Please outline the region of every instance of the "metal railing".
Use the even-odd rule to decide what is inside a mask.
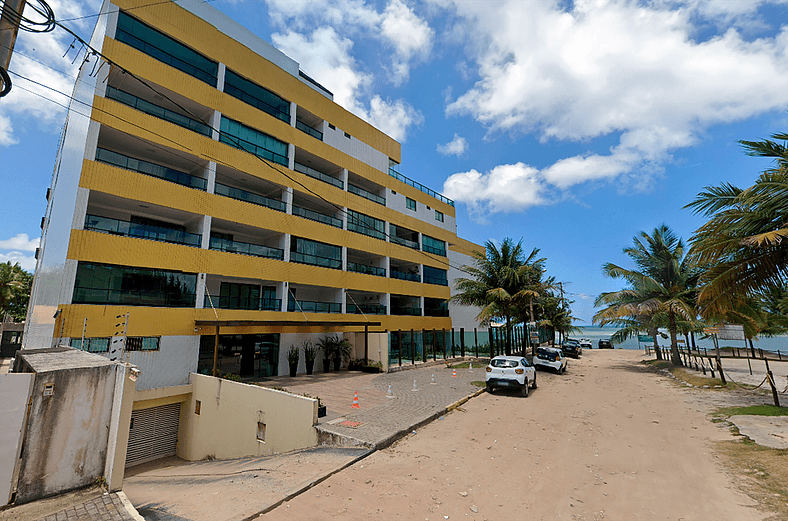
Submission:
[[[386,277],[386,269],[374,266],[351,262],[347,262],[347,271],[384,277]]]
[[[281,311],[281,299],[274,299],[258,297],[257,298],[245,297],[211,296],[205,295],[204,300],[204,308],[211,308],[211,304],[218,309],[232,309],[247,310],[270,311]]]
[[[323,139],[323,133],[311,127],[299,120],[296,120],[296,128],[322,141]]]
[[[425,274],[423,278],[424,283],[437,285],[448,286],[448,281],[446,278],[440,277],[434,277],[426,275]]]
[[[421,282],[420,275],[417,273],[415,274],[403,272],[392,268],[390,271],[390,278],[394,278],[402,280],[412,281],[417,282]]]
[[[387,315],[387,309],[385,305],[365,304],[358,305],[354,304],[347,304],[346,308],[348,314],[356,314],[379,315]]]
[[[294,165],[294,170],[298,172],[309,176],[344,190],[344,184],[342,180],[336,178],[307,166],[296,162]]]
[[[422,244],[422,251],[423,251],[437,255],[444,256],[445,258],[446,254],[446,250],[445,247],[441,248],[434,247],[426,244]]]
[[[449,308],[435,308],[431,309],[425,307],[424,315],[430,317],[449,317]]]
[[[87,230],[97,231],[117,235],[197,247],[201,246],[201,235],[163,227],[148,225],[134,223],[111,218],[90,215],[86,215],[84,227]]]
[[[342,263],[341,259],[331,258],[310,254],[306,254],[298,252],[290,252],[290,259],[291,262],[311,265],[336,269],[342,269]]]
[[[350,231],[382,240],[385,240],[385,233],[382,231],[362,222],[359,223],[353,222],[348,218],[347,230]]]
[[[421,316],[421,307],[396,307],[392,306],[391,313],[393,315]]]
[[[106,98],[120,102],[147,114],[161,119],[208,137],[212,136],[212,130],[210,126],[206,124],[157,105],[138,97],[110,86],[107,86]]]
[[[385,197],[382,197],[350,183],[348,183],[348,192],[355,194],[377,203],[386,206],[386,201]]]
[[[227,252],[247,255],[277,260],[283,260],[284,256],[284,252],[282,249],[230,240],[211,236],[210,240],[209,249]]]
[[[343,224],[342,220],[329,215],[323,214],[318,212],[294,205],[292,205],[292,214],[311,220],[339,228],[343,228]]]
[[[244,190],[217,183],[215,185],[214,193],[227,197],[257,205],[262,206],[279,211],[284,212],[286,207],[285,203],[279,200],[270,198],[252,193]]]
[[[341,313],[341,309],[342,307],[340,303],[326,302],[321,302],[298,300],[296,304],[296,300],[288,300],[288,312],[302,312],[325,313]]]
[[[163,166],[137,159],[115,152],[101,148],[97,148],[96,157],[96,161],[139,173],[146,175],[155,177],[189,187],[205,191],[207,187],[207,180]]]
[[[411,248],[415,250],[420,250],[418,241],[413,241],[395,236],[396,235],[391,235],[389,240],[393,243],[405,246]]]
[[[163,291],[121,290],[75,287],[73,303],[122,304],[155,307],[195,307],[196,296],[192,293],[167,293]]]
[[[454,207],[454,201],[431,189],[403,175],[391,168],[389,168],[389,175],[403,182],[408,185],[413,187],[453,207]]]

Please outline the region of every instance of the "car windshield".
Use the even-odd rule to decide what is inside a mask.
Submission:
[[[543,359],[551,361],[551,362],[556,360],[556,353],[542,349],[538,349],[540,350],[537,350],[537,358]]]
[[[517,367],[518,363],[518,360],[497,359],[493,359],[490,364],[492,367],[501,368],[510,368]]]

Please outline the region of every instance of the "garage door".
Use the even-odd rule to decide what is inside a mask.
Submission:
[[[176,450],[180,409],[180,402],[146,409],[133,411],[131,421],[126,461],[126,467],[132,466],[162,458],[176,455]]]

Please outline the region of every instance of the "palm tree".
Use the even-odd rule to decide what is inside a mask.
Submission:
[[[658,360],[663,360],[662,353],[658,345],[658,313],[651,307],[640,305],[649,299],[642,291],[633,288],[612,292],[601,293],[595,301],[595,307],[606,306],[595,314],[591,321],[601,326],[612,325],[621,328],[613,335],[612,340],[616,342],[622,342],[644,331],[650,335],[654,342],[654,349]]]
[[[757,291],[781,284],[788,272],[788,233],[788,147],[772,140],[788,141],[788,133],[773,134],[772,139],[758,142],[739,141],[750,156],[774,158],[775,166],[763,172],[751,187],[744,190],[726,183],[716,187],[706,187],[687,208],[709,217],[709,221],[697,230],[691,239],[692,247],[690,253],[695,260],[711,267],[702,277],[703,286],[699,296],[703,316],[719,315],[734,307],[736,300],[746,296],[753,296]]]
[[[24,320],[26,314],[32,280],[32,275],[23,270],[18,263],[12,265],[10,261],[5,263],[0,263],[0,321],[2,321],[6,313],[10,314],[14,320],[19,321]]]
[[[458,293],[451,297],[450,301],[463,305],[480,307],[481,311],[476,318],[482,324],[487,325],[495,318],[504,318],[506,325],[505,353],[511,355],[511,322],[515,314],[516,295],[521,291],[525,272],[524,268],[526,260],[533,262],[534,257],[538,254],[538,249],[534,249],[528,257],[524,257],[521,241],[515,244],[511,238],[504,238],[499,248],[491,241],[485,242],[485,253],[473,251],[474,266],[464,266],[465,271],[471,277],[456,279],[455,286]]]
[[[677,343],[678,317],[693,321],[696,316],[695,302],[698,271],[686,258],[683,242],[664,224],[654,229],[651,235],[644,232],[633,238],[634,245],[623,250],[634,262],[638,269],[632,270],[626,269],[611,263],[603,264],[603,273],[612,278],[623,278],[630,286],[621,297],[633,298],[631,302],[626,303],[634,313],[626,313],[630,316],[649,315],[656,317],[657,313],[664,312],[667,317],[667,325],[671,340],[671,360],[676,365],[682,365]],[[610,297],[610,303],[616,302],[614,298]]]

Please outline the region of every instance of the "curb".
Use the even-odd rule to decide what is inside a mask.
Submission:
[[[125,509],[130,516],[136,521],[145,521],[145,519],[140,515],[136,509],[129,500],[125,494],[121,491],[117,491],[116,494],[121,501]]]

